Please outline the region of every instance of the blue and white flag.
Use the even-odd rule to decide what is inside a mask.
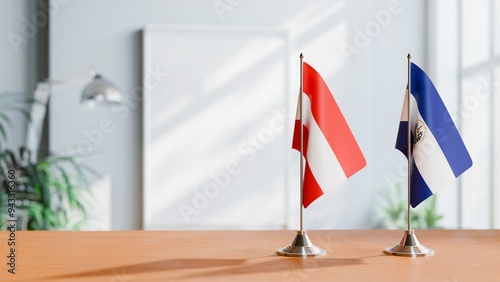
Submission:
[[[411,187],[410,200],[411,206],[415,207],[442,188],[449,184],[465,171],[472,166],[472,160],[439,94],[428,76],[416,65],[411,62],[411,71],[410,120],[412,144],[411,153],[413,158],[410,171]],[[407,156],[408,148],[408,99],[408,90],[407,88],[396,144],[396,148]]]

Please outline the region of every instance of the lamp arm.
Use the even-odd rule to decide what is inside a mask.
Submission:
[[[26,146],[30,153],[31,151],[31,161],[36,162],[38,154],[43,127],[44,120],[45,120],[47,105],[51,92],[51,87],[50,83],[46,82],[38,82],[34,94],[34,98],[36,102],[32,105],[31,109],[30,120],[27,130],[27,135]]]
[[[37,159],[43,128],[44,121],[46,117],[47,104],[52,93],[55,87],[61,88],[83,83],[93,81],[86,89],[83,94],[83,97],[89,101],[95,99],[96,95],[105,95],[105,99],[110,103],[120,103],[122,99],[118,90],[110,83],[104,80],[91,68],[87,77],[83,78],[79,77],[67,79],[46,79],[43,81],[37,83],[34,95],[36,103],[33,104],[31,110],[31,120],[27,129],[26,146],[31,153],[31,160],[36,161]],[[88,94],[87,89],[91,88]]]
[[[52,78],[48,78],[42,81],[41,83],[45,83],[49,84],[52,88],[58,87],[56,88],[64,87],[62,86],[67,87],[79,84],[90,82],[97,74],[95,70],[91,68],[86,76],[81,76],[64,79]]]
[[[35,102],[31,108],[30,119],[31,119],[27,129],[26,146],[31,154],[31,161],[35,162],[37,160],[43,128],[44,121],[46,117],[46,112],[49,98],[52,93],[53,88],[58,88],[58,89],[75,85],[91,81],[96,76],[96,72],[92,67],[89,71],[87,76],[82,76],[65,79],[49,79],[49,78],[37,83],[34,95]]]

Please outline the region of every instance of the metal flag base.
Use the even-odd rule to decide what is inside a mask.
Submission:
[[[313,244],[312,243],[307,235],[305,230],[297,231],[297,235],[292,243],[286,247],[282,248],[277,251],[277,254],[283,256],[301,257],[314,256],[321,256],[326,254],[325,250],[318,247]]]
[[[414,233],[414,230],[406,230],[399,244],[393,246],[385,249],[383,252],[387,254],[401,256],[417,257],[424,256],[430,256],[434,255],[434,250],[427,248],[419,243],[418,239]]]

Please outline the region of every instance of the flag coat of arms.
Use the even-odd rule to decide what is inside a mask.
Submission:
[[[395,147],[408,157],[408,125],[410,125],[411,133],[411,148],[412,162],[410,166],[410,202],[412,207],[416,207],[423,201],[450,183],[472,166],[472,160],[438,92],[429,78],[417,65],[411,62],[410,95],[406,89],[405,100],[401,116],[399,129]],[[410,99],[410,113],[408,113],[408,99]],[[408,123],[408,116],[411,117]]]
[[[303,73],[303,85],[302,106],[302,123],[298,114],[296,118],[292,143],[292,147],[300,152],[301,124],[303,128],[303,156],[305,160],[303,187],[303,204],[305,208],[324,193],[324,189],[335,186],[366,166],[366,161],[341,111],[328,87],[318,72],[308,64],[303,61],[302,65]]]

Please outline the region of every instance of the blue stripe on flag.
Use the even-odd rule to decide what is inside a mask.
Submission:
[[[414,162],[413,161],[412,166],[411,186],[410,201],[411,206],[414,208],[423,201],[434,194],[432,192],[423,178]]]
[[[399,150],[408,158],[408,134],[407,129],[408,131],[408,122],[406,121],[401,121],[399,125],[398,133],[396,141],[396,145],[395,147]]]
[[[444,104],[432,82],[424,72],[416,65],[411,63],[411,94],[415,96],[419,111],[428,127],[434,136],[447,160],[456,177],[472,166],[472,160]]]

